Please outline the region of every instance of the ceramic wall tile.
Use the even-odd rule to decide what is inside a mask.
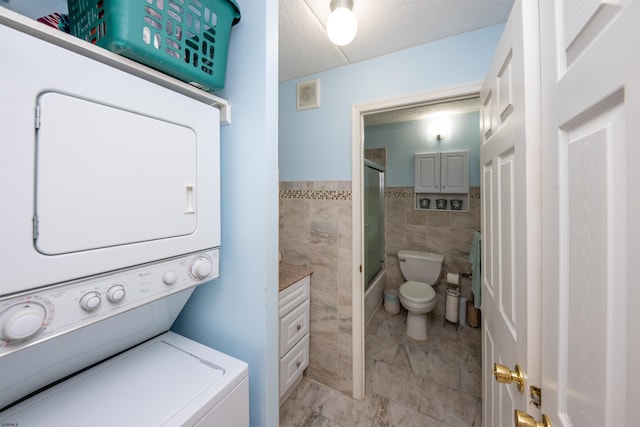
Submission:
[[[283,208],[287,216],[292,215],[304,215],[308,216],[309,214],[310,200],[306,199],[281,199],[283,203]]]
[[[283,228],[284,238],[288,240],[308,240],[309,236],[310,224],[310,219],[308,214],[304,215],[300,214],[292,214],[287,216],[283,223]]]
[[[338,243],[337,244],[339,248],[351,249],[352,245],[352,209],[350,200],[335,200],[337,207]]]
[[[310,363],[310,367],[317,369],[325,373],[337,378],[338,364],[338,353],[336,340],[332,338],[328,339],[323,337],[324,336],[313,335],[310,340],[310,349],[309,353]]]
[[[316,217],[312,216],[310,222],[310,242],[313,244],[337,245],[338,241],[338,225],[335,219]]]
[[[406,200],[401,197],[391,197],[387,195],[390,193],[385,193],[385,226],[390,225],[399,225],[403,226],[407,224],[407,216],[408,204]]]
[[[283,262],[295,265],[309,265],[309,241],[285,239],[284,242],[280,242],[280,247],[283,252]]]
[[[336,269],[337,279],[338,294],[343,297],[347,297],[350,303],[352,295],[352,256],[351,249],[337,248],[337,261],[334,267]]]
[[[326,340],[337,341],[337,337],[338,331],[337,327],[338,323],[337,313],[333,299],[330,295],[320,291],[313,291],[310,303],[310,340],[312,341],[317,337],[321,337]]]
[[[423,251],[427,251],[428,243],[431,237],[427,232],[427,227],[423,226],[411,225],[406,225],[406,247],[398,249],[405,249]]]
[[[407,242],[407,232],[406,225],[388,224],[388,222],[385,226],[385,252],[397,252],[398,250],[406,248]]]
[[[480,228],[480,187],[471,187],[469,191],[469,212],[459,212],[421,211],[414,208],[415,198],[412,187],[389,187],[385,193],[386,213],[385,222],[386,252],[390,253],[402,249],[413,249],[439,253],[445,256],[445,265],[453,264],[456,272],[461,271],[469,272],[470,267],[468,260],[473,232]]]
[[[352,368],[343,368],[344,360],[350,357],[352,337],[351,294],[351,181],[311,181],[307,182],[282,182],[280,188],[282,227],[280,244],[284,262],[310,266],[314,271],[311,278],[310,335],[311,356],[307,376],[349,394],[352,388]]]
[[[344,352],[340,353],[338,347],[347,348],[352,342],[351,294],[352,252],[351,181],[311,181],[307,182],[282,182],[280,188],[280,249],[283,254],[283,262],[299,265],[309,265],[314,271],[312,278],[312,300],[316,300],[313,311],[311,342],[314,348],[322,353],[322,359],[317,354],[312,358],[308,372],[309,377],[350,394],[351,386],[349,369],[338,371]],[[480,187],[470,187],[469,212],[453,212],[421,211],[414,208],[415,199],[412,187],[392,187],[385,190],[386,287],[397,288],[404,282],[396,256],[398,249],[414,249],[442,253],[445,257],[444,277],[447,272],[469,272],[468,256],[473,231],[480,228]],[[403,326],[377,331],[400,343],[405,343]],[[439,293],[433,318],[441,320],[444,313],[444,295]],[[457,340],[442,345],[448,347],[461,345]],[[438,292],[445,292],[442,284],[436,287]],[[439,320],[432,320],[431,330]],[[319,341],[326,345],[321,348]],[[413,353],[407,352],[407,358]]]
[[[381,148],[377,149],[364,149],[364,158],[372,161],[378,164],[386,167],[386,148]]]
[[[319,244],[311,244],[309,250],[310,261],[312,265],[317,266],[321,266],[332,267],[335,271],[335,266],[337,262],[338,256],[338,249],[336,246]],[[334,276],[333,281],[337,280]]]
[[[406,222],[408,226],[418,226],[423,227],[427,225],[427,219],[429,215],[429,211],[420,210],[416,210],[411,206],[407,208],[406,217]]]

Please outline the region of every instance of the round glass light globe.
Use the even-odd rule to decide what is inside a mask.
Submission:
[[[355,37],[357,30],[357,20],[353,12],[349,9],[345,7],[338,7],[330,15],[327,22],[327,31],[329,38],[335,45],[342,46],[349,44]]]

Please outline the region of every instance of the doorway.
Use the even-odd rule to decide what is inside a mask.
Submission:
[[[387,112],[428,104],[440,103],[447,101],[477,97],[481,86],[481,81],[417,94],[409,96],[390,99],[355,105],[352,108],[352,215],[353,267],[352,271],[353,331],[353,398],[362,399],[365,393],[365,305],[364,296],[365,278],[363,273],[364,259],[364,226],[365,222],[364,215],[364,120],[365,116],[376,113]]]

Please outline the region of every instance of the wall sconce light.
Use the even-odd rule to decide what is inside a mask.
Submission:
[[[352,10],[354,4],[353,0],[331,0],[330,6],[331,12],[327,21],[327,31],[329,39],[337,46],[344,46],[350,43],[355,37],[357,30],[357,20]]]
[[[447,120],[438,120],[429,124],[429,130],[428,134],[431,139],[435,139],[439,144],[443,140],[451,136],[451,123]]]

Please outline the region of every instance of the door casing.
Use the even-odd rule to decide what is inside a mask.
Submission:
[[[446,102],[451,100],[478,97],[482,82],[478,81],[422,92],[406,96],[391,98],[365,103],[353,105],[351,111],[352,133],[352,258],[352,349],[353,375],[353,398],[358,399],[364,398],[365,388],[365,349],[364,288],[364,276],[363,272],[364,260],[364,204],[362,187],[363,183],[364,148],[364,125],[363,116],[368,114],[405,108],[425,104]]]

